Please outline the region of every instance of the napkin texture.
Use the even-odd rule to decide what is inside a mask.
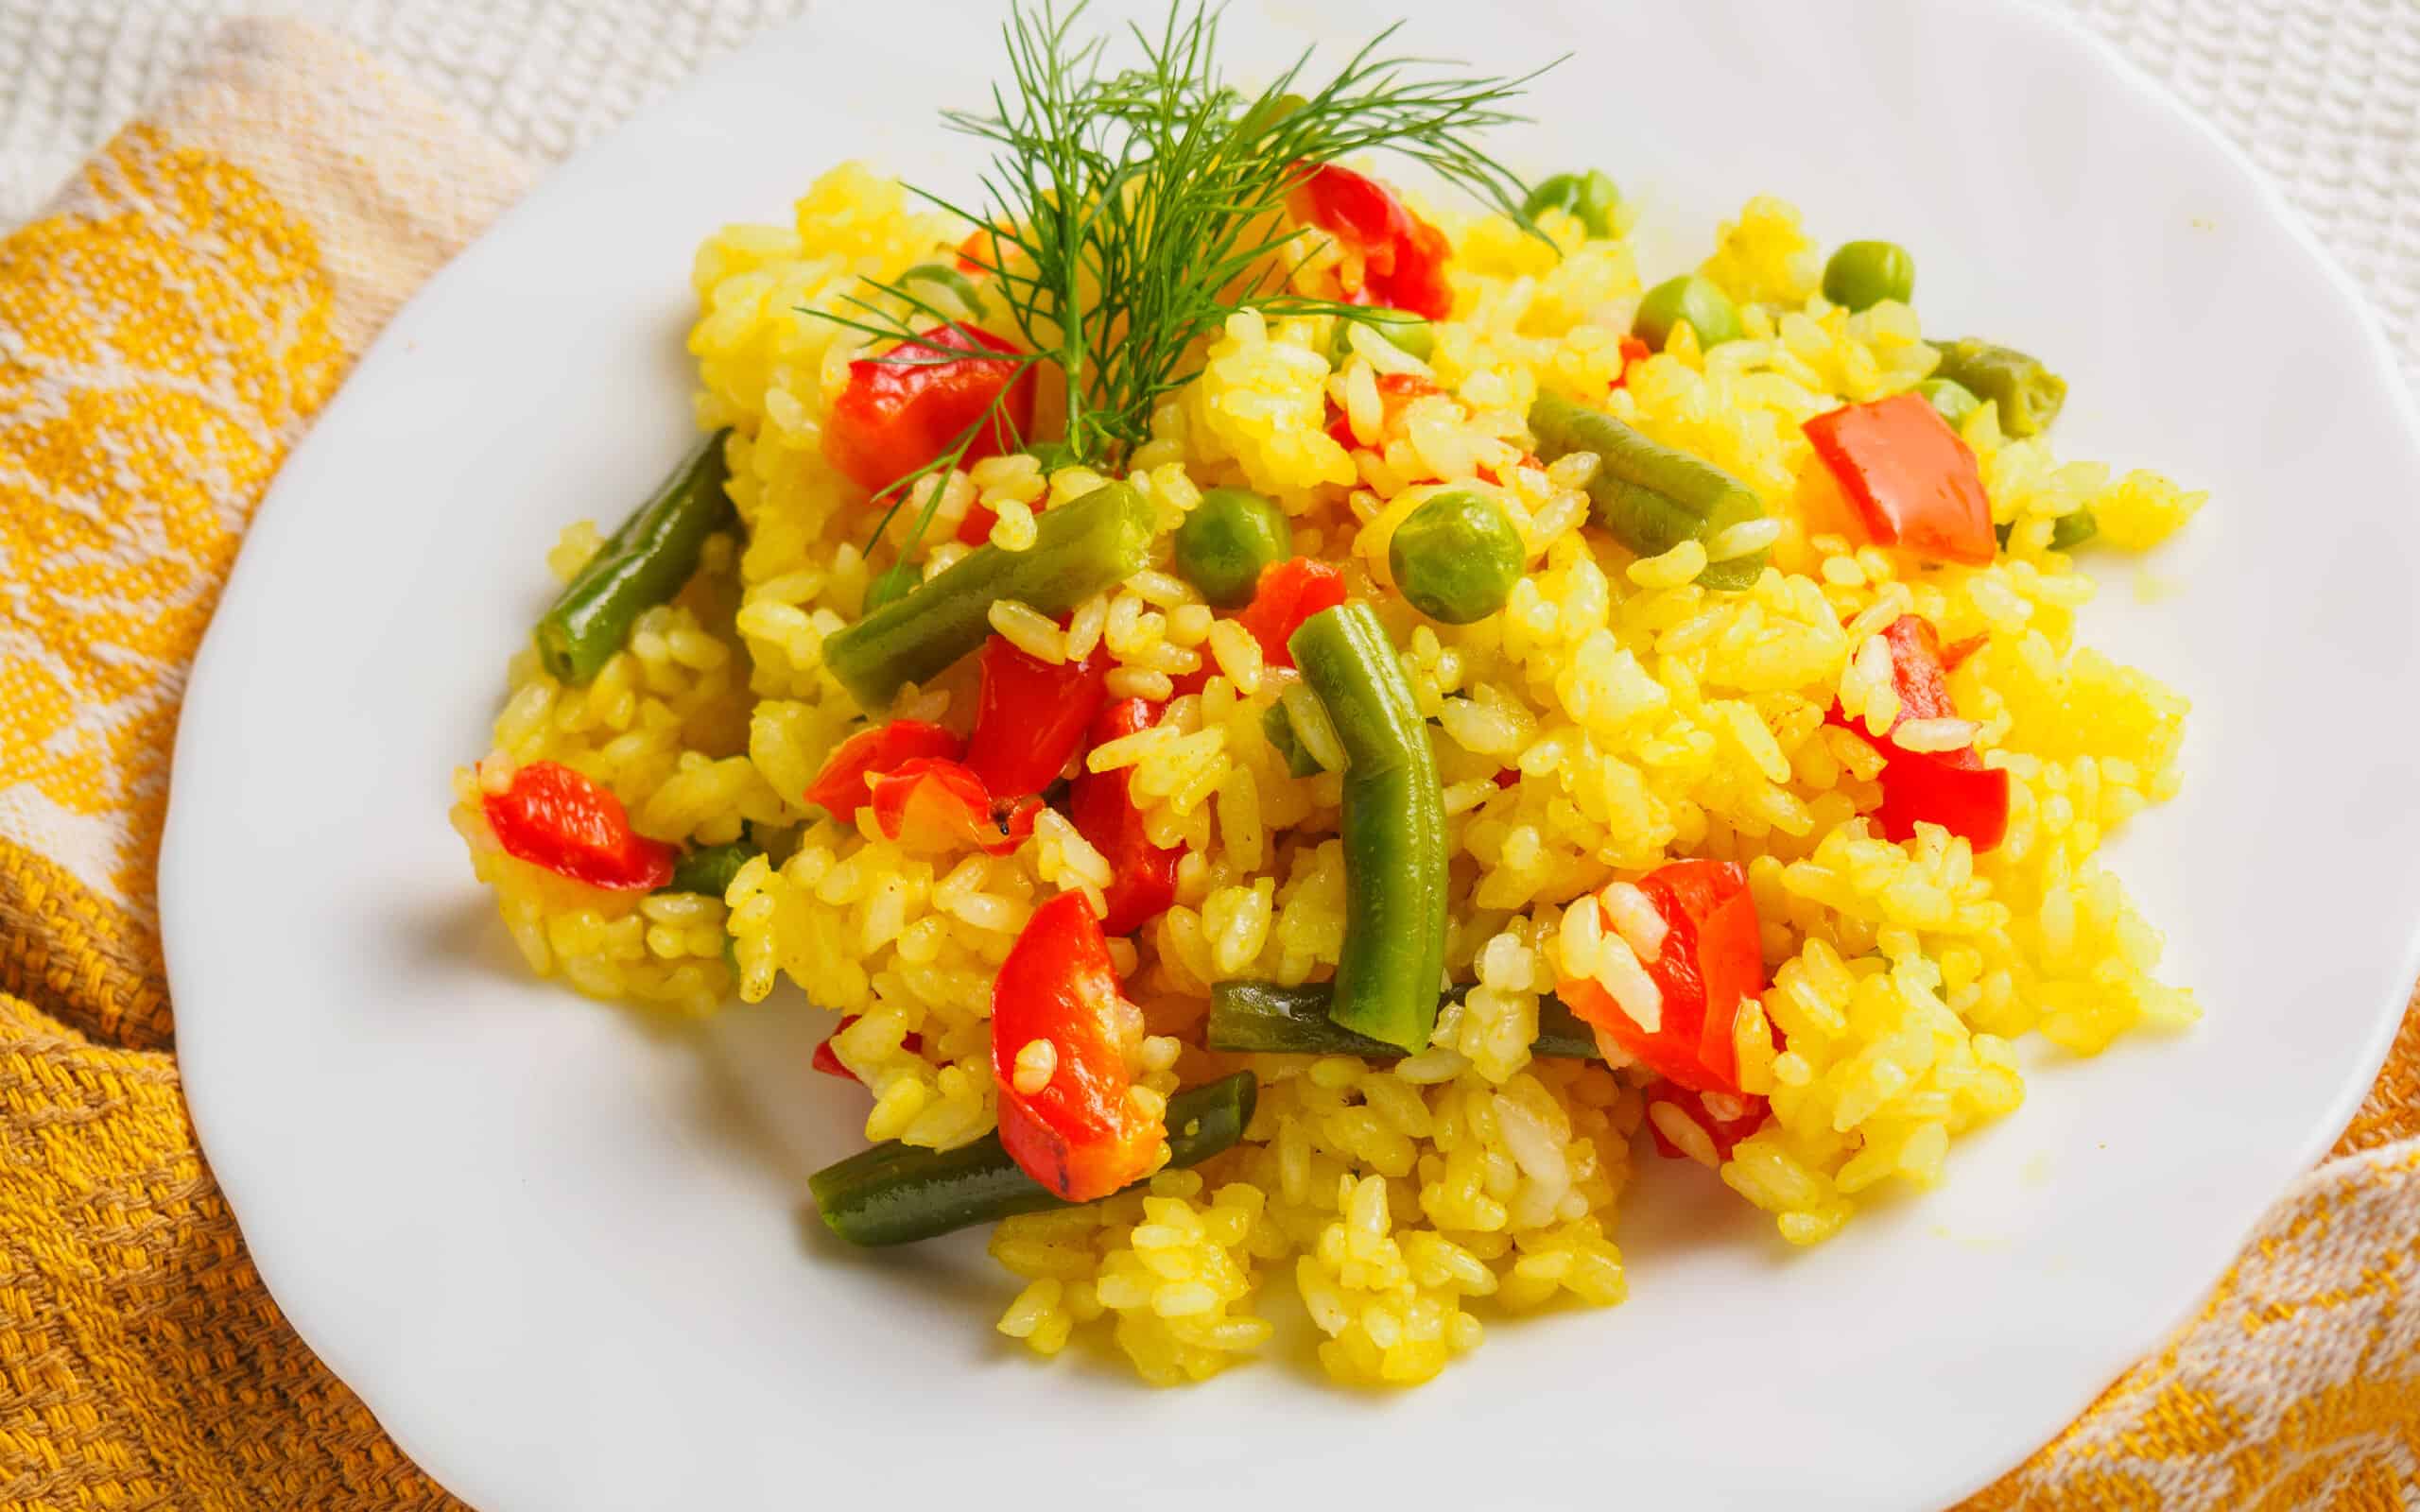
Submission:
[[[158,104],[115,136],[46,210],[0,243],[0,1507],[413,1508],[458,1505],[407,1461],[278,1315],[194,1143],[177,1077],[155,924],[153,868],[183,675],[253,507],[285,454],[400,300],[525,186],[523,163],[357,50],[291,22],[228,26]],[[2392,1061],[2333,1159],[2286,1195],[2199,1314],[2054,1442],[1972,1503],[1984,1508],[2400,1506],[2420,1497],[2420,1019],[2408,1019]]]

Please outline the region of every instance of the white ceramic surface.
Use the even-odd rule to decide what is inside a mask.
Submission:
[[[524,975],[443,817],[448,767],[483,751],[502,665],[546,595],[541,553],[568,520],[619,514],[684,442],[689,253],[717,222],[777,218],[816,172],[844,155],[964,186],[930,106],[971,99],[993,70],[989,9],[890,0],[822,8],[566,166],[411,302],[327,410],[265,504],[199,662],[182,730],[162,883],[182,1059],[199,1130],[265,1277],[294,1324],[428,1470],[486,1511],[931,1503],[961,1492],[994,1506],[1060,1506],[1071,1486],[1173,1505],[1264,1504],[1488,1502],[1512,1466],[1522,1505],[1736,1504],[1785,1491],[1810,1505],[1922,1508],[1981,1484],[2049,1435],[2196,1301],[2268,1199],[2325,1149],[2371,1076],[2416,966],[2420,832],[2405,755],[2420,632],[2420,426],[2350,288],[2236,156],[2065,22],[2001,4],[1498,6],[1469,38],[1443,0],[1236,0],[1229,56],[1256,59],[1409,12],[1411,43],[1505,68],[1575,52],[1535,94],[1542,126],[1500,138],[1520,167],[1603,163],[1647,209],[1646,270],[1660,276],[1751,192],[1789,195],[1825,241],[1884,233],[1914,249],[1927,320],[2048,353],[2073,382],[2062,451],[2160,468],[2215,493],[2196,527],[2151,564],[2190,590],[2146,610],[2112,558],[2091,633],[2195,697],[2186,794],[2141,822],[2115,855],[2210,1015],[2189,1037],[2131,1041],[2090,1064],[2044,1058],[2023,1112],[1960,1145],[1939,1193],[1883,1204],[1819,1250],[1795,1254],[1693,1167],[1651,1161],[1621,1227],[1634,1295],[1621,1309],[1493,1327],[1482,1351],[1414,1394],[1354,1396],[1320,1385],[1298,1343],[1194,1390],[1156,1393],[1080,1351],[1046,1366],[988,1331],[1011,1289],[973,1237],[868,1260],[800,1222],[807,1172],[856,1145],[855,1094],[805,1068],[828,1020],[789,994],[692,1032],[660,1032]]]

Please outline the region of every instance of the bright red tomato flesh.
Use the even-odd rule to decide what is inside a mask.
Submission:
[[[571,768],[550,761],[538,761],[517,769],[507,791],[483,795],[483,812],[502,849],[509,854],[573,881],[611,890],[652,890],[669,883],[679,851],[676,846],[636,834],[620,801],[613,793]]]
[[[993,1067],[997,1086],[997,1121],[1002,1145],[1027,1174],[1063,1199],[1080,1203],[1107,1195],[1144,1177],[1158,1161],[1166,1132],[1163,1116],[1144,1112],[1130,1094],[1134,1085],[1129,1057],[1144,1033],[1141,1012],[1122,997],[1100,923],[1082,893],[1065,891],[1038,906],[999,969],[992,994]],[[1016,1090],[1016,1057],[1035,1039],[1050,1042],[1055,1065],[1048,1081],[1031,1093]]]
[[[1910,390],[1876,402],[1847,405],[1806,421],[1803,431],[1852,510],[1866,541],[1904,549],[1927,559],[1988,566],[1997,550],[1988,501],[1975,455],[1926,399]]]
[[[1022,355],[1010,342],[965,322],[952,322],[919,333],[933,345],[969,354],[954,358],[907,342],[881,357],[852,361],[846,385],[833,404],[822,434],[822,455],[836,469],[877,497],[948,451],[963,434],[981,423],[963,455],[966,463],[1011,452],[1032,432],[1035,380],[1031,368],[1014,360]]]
[[[1668,926],[1655,961],[1642,963],[1662,994],[1660,1025],[1652,1032],[1642,1029],[1594,978],[1564,980],[1556,990],[1575,1014],[1603,1032],[1638,1061],[1689,1091],[1740,1095],[1734,1032],[1741,1003],[1762,992],[1764,974],[1758,921],[1743,868],[1729,862],[1688,860],[1667,864],[1637,884]],[[1595,905],[1585,899],[1573,906]]]
[[[1347,302],[1405,310],[1436,320],[1451,315],[1453,296],[1445,275],[1451,249],[1441,232],[1410,212],[1385,184],[1337,163],[1308,166],[1302,180],[1288,195],[1288,209],[1296,220],[1331,237],[1342,254],[1338,275]]]
[[[1080,773],[1068,794],[1068,817],[1081,834],[1110,863],[1113,880],[1104,890],[1106,913],[1100,926],[1108,936],[1128,936],[1166,912],[1174,900],[1176,868],[1184,851],[1153,844],[1145,830],[1144,816],[1130,799],[1131,770]],[[1098,746],[1152,726],[1164,711],[1163,705],[1130,697],[1108,704],[1094,720],[1087,746]]]
[[[1050,664],[1029,655],[1000,635],[993,635],[980,653],[977,714],[963,764],[998,798],[1039,792],[1052,782],[1084,744],[1085,733],[1106,698],[1107,656],[1098,648],[1079,663]]]

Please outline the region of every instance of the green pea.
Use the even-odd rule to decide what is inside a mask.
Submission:
[[[1614,181],[1600,170],[1555,174],[1534,185],[1522,205],[1524,215],[1532,219],[1547,209],[1560,209],[1576,216],[1590,238],[1605,238],[1614,234],[1616,211],[1621,198]]]
[[[1825,265],[1822,289],[1826,299],[1856,313],[1887,300],[1906,303],[1911,299],[1914,283],[1914,267],[1910,255],[1897,244],[1882,241],[1851,241],[1839,248]]]
[[[1340,369],[1353,350],[1349,334],[1353,324],[1361,324],[1403,352],[1424,363],[1430,359],[1434,351],[1434,329],[1428,320],[1410,312],[1386,308],[1373,308],[1350,317],[1340,317],[1336,321],[1327,352],[1331,368]]]
[[[1390,542],[1390,562],[1396,585],[1407,600],[1427,617],[1448,624],[1467,624],[1500,610],[1522,574],[1526,556],[1520,538],[1499,507],[1476,491],[1453,490],[1434,495],[1418,506],[1396,528]]]
[[[1175,569],[1215,607],[1235,608],[1251,601],[1263,568],[1292,556],[1291,524],[1272,501],[1243,489],[1220,488],[1208,490],[1176,531],[1173,540]]]
[[[1975,394],[1955,381],[1943,378],[1932,378],[1919,382],[1914,391],[1927,400],[1953,430],[1959,430],[1967,417],[1979,407],[1980,402]]]
[[[1649,290],[1642,299],[1634,320],[1633,333],[1655,351],[1663,350],[1675,324],[1685,320],[1695,330],[1701,348],[1707,349],[1743,336],[1738,312],[1730,299],[1714,283],[1693,273],[1673,278]]]
[[[901,562],[874,577],[867,588],[861,612],[869,613],[884,605],[905,596],[922,583],[922,575],[910,564]]]

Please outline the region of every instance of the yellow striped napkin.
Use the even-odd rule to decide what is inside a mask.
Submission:
[[[44,215],[0,242],[0,1507],[410,1508],[458,1505],[405,1458],[279,1317],[195,1145],[178,1083],[154,917],[154,864],[183,675],[256,502],[287,450],[402,299],[524,186],[524,168],[373,61],[297,24],[233,26],[165,100],[117,137]],[[2196,1319],[2052,1444],[1972,1503],[1984,1508],[2396,1507],[2420,1493],[2420,1018],[2333,1160],[2287,1195]]]

